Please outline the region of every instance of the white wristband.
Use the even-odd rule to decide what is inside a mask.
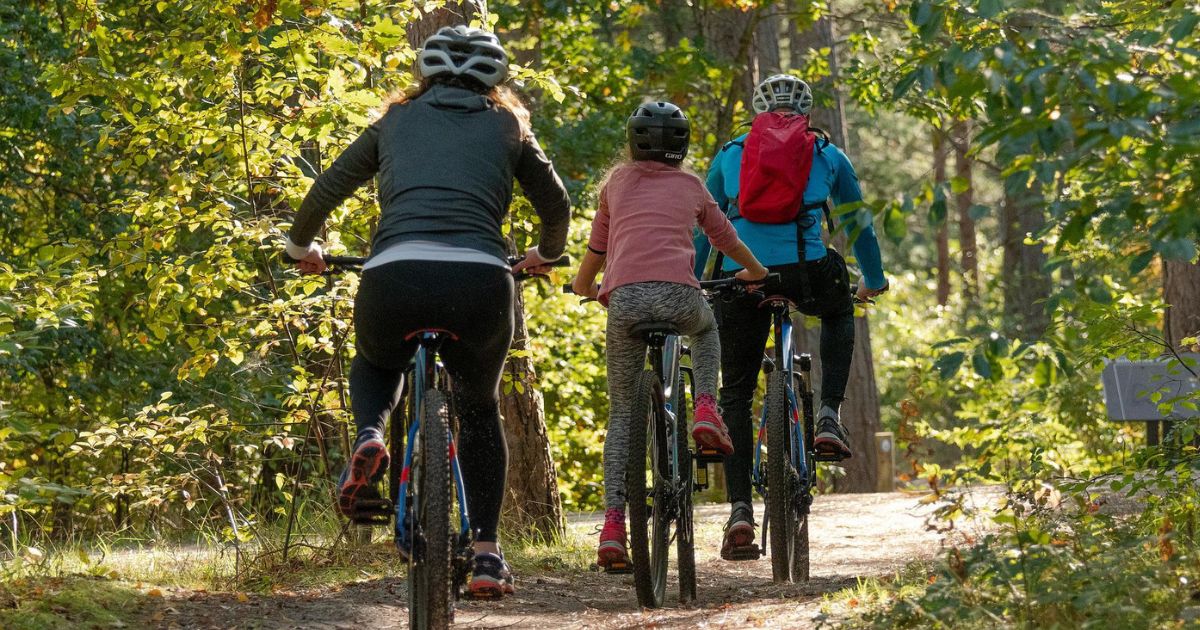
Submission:
[[[291,241],[290,236],[285,236],[285,249],[287,254],[292,258],[298,260],[303,259],[311,253],[315,251],[319,252],[320,248],[315,241],[306,246],[300,246]]]

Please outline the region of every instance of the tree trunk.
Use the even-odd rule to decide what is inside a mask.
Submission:
[[[557,486],[556,472],[550,449],[544,417],[543,398],[536,388],[537,380],[530,357],[509,357],[504,369],[516,385],[502,392],[500,405],[509,457],[504,518],[504,526],[509,535],[523,536],[532,534],[554,539],[562,534],[562,508]],[[446,8],[424,14],[421,20],[408,24],[408,32],[412,45],[417,46],[427,37],[443,26],[467,23],[485,9],[485,2],[449,2]],[[514,308],[516,325],[513,349],[526,350],[527,331],[524,314],[524,303],[518,287]]]
[[[711,24],[710,40],[712,44],[710,48],[715,52],[719,60],[735,68],[718,106],[715,134],[720,144],[732,137],[733,118],[738,102],[749,103],[754,89],[752,64],[750,56],[757,19],[755,10],[743,11],[735,7],[718,10]]]
[[[973,160],[967,154],[970,145],[971,129],[971,121],[962,121],[954,130],[955,170],[956,177],[966,181],[968,187],[961,193],[957,195],[958,220],[964,295],[968,303],[974,303],[978,296],[979,280],[975,221],[970,215],[970,208],[974,205],[973,188]]]
[[[1041,244],[1025,245],[1025,236],[1039,232],[1045,221],[1040,190],[1027,184],[1027,173],[1017,173],[1004,181],[1004,201],[1001,221],[1003,256],[1004,329],[1008,336],[1031,340],[1041,336],[1049,324],[1044,302],[1050,291],[1050,280],[1043,270],[1045,256]]]
[[[426,39],[443,27],[469,23],[473,19],[479,16],[481,12],[486,6],[486,0],[477,0],[454,1],[446,1],[443,8],[430,11],[421,10],[421,18],[408,22],[407,33],[410,44],[416,49],[420,48]]]
[[[686,20],[685,10],[687,3],[683,0],[662,0],[658,14],[661,33],[664,39],[664,44],[667,49],[676,47],[686,34]]]
[[[504,369],[511,378],[511,386],[506,384],[500,400],[509,458],[504,525],[510,535],[515,532],[522,536],[532,534],[553,538],[558,537],[563,531],[562,510],[555,465],[551,455],[548,434],[544,418],[544,400],[539,390],[531,356],[510,357]],[[513,344],[515,350],[526,350],[528,336],[524,316],[524,300],[519,290],[516,297],[516,327]]]
[[[1200,344],[1194,343],[1184,345],[1183,339],[1200,335],[1200,262],[1190,262],[1178,260],[1163,260],[1164,300],[1167,304],[1164,320],[1165,340],[1179,351],[1200,352]]]
[[[769,6],[763,9],[764,13],[760,17],[756,29],[754,46],[757,59],[757,74],[756,83],[761,81],[772,75],[780,73],[782,69],[779,42],[781,34],[781,25],[782,21],[776,8]]]
[[[944,215],[937,222],[936,242],[937,258],[937,279],[936,298],[939,306],[946,306],[950,295],[950,273],[948,235],[948,217]],[[934,181],[938,190],[945,190],[946,181],[947,153],[944,132],[938,129],[933,130],[934,166]]]
[[[875,492],[877,471],[874,434],[879,431],[881,425],[878,396],[871,348],[868,316],[855,319],[856,338],[846,401],[842,404],[841,417],[850,434],[850,446],[855,456],[842,463],[847,475],[835,481],[835,491],[840,492]],[[829,48],[831,76],[814,87],[827,94],[828,108],[815,107],[810,116],[813,124],[827,131],[832,141],[849,154],[848,132],[844,111],[844,102],[841,92],[837,89],[838,71],[836,38],[832,22],[823,17],[809,30],[792,41],[794,49],[798,43],[802,50]],[[843,236],[830,235],[841,249],[845,249]]]

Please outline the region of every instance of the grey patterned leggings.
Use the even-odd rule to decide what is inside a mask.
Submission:
[[[688,336],[697,389],[696,396],[707,394],[711,396],[716,393],[720,358],[720,342],[713,314],[699,289],[682,284],[666,282],[645,282],[622,286],[612,291],[609,298],[607,328],[607,369],[610,405],[610,417],[604,448],[605,507],[624,509],[626,500],[624,482],[637,381],[645,365],[646,342],[628,332],[634,325],[649,321],[667,321],[675,323],[681,333]]]

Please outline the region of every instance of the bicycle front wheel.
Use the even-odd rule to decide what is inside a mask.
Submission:
[[[768,377],[764,404],[766,408],[765,416],[767,439],[767,507],[771,563],[774,583],[791,582],[794,545],[798,532],[797,513],[793,501],[795,478],[795,471],[791,464],[790,453],[790,425],[783,373],[774,370]]]
[[[656,608],[662,605],[665,594],[667,571],[670,521],[667,513],[665,479],[669,478],[665,424],[660,416],[663,405],[662,389],[654,372],[646,371],[640,376],[633,408],[626,476],[626,497],[629,508],[629,527],[631,559],[638,602],[643,607]]]
[[[420,429],[417,433],[411,482],[416,490],[413,507],[414,520],[413,551],[410,555],[408,582],[410,629],[419,630],[447,628],[453,619],[451,580],[452,539],[450,525],[452,482],[450,468],[448,406],[443,392],[432,389],[426,391]]]

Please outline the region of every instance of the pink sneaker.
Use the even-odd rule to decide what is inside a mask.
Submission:
[[[702,394],[697,397],[695,409],[695,417],[692,435],[698,445],[715,450],[725,455],[732,454],[734,449],[727,429],[718,410],[714,397],[709,394]]]
[[[625,511],[617,508],[610,508],[605,511],[605,521],[600,534],[600,539],[597,564],[602,568],[608,569],[615,564],[629,564],[626,544]]]

